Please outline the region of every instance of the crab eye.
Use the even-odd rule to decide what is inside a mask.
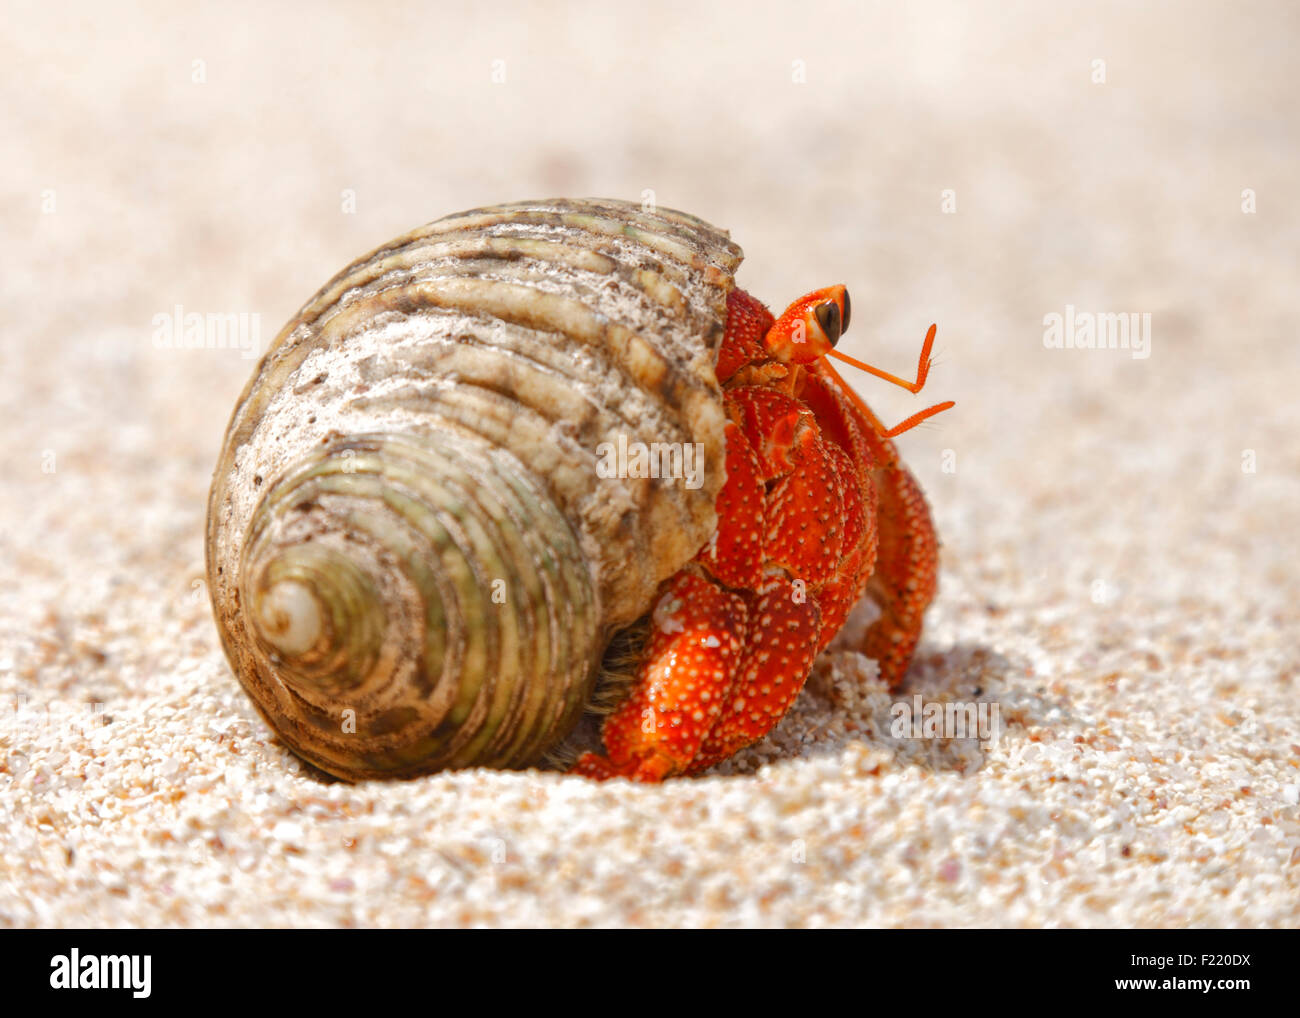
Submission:
[[[817,306],[815,312],[818,322],[830,344],[834,346],[842,334],[842,326],[839,306],[833,301],[827,301]]]
[[[848,291],[844,288],[843,295],[843,306],[842,311],[841,334],[846,333],[849,327],[851,310],[850,300]]]

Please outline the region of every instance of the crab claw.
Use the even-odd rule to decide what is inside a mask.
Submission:
[[[748,614],[745,599],[696,574],[682,571],[671,581],[654,608],[652,632],[631,694],[605,722],[602,735],[608,757],[585,753],[572,772],[598,778],[622,776],[641,781],[657,781],[688,770],[704,739],[721,712],[739,660]]]

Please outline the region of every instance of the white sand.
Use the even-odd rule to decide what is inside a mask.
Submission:
[[[917,5],[870,16],[709,13],[690,3],[661,18],[621,17],[607,2],[537,19],[478,8],[472,14],[321,12],[306,20],[228,5],[180,14],[159,3],[128,14],[35,7],[7,20],[0,205],[3,214],[0,533],[0,925],[1296,925],[1300,910],[1300,711],[1296,699],[1300,472],[1296,308],[1300,87],[1291,52],[1300,19],[1290,4],[1047,11]],[[748,254],[741,281],[772,304],[839,280],[855,294],[848,350],[900,371],[937,320],[939,364],[917,400],[865,379],[861,389],[888,420],[945,397],[959,406],[901,442],[929,494],[945,546],[942,588],[904,698],[996,700],[1004,729],[996,744],[895,741],[888,732],[890,697],[851,654],[832,658],[779,731],[709,777],[654,787],[591,783],[554,774],[465,771],[399,784],[334,785],[304,771],[258,720],[221,657],[201,580],[205,492],[227,416],[253,364],[235,352],[156,350],[152,316],[173,311],[260,312],[263,343],[324,280],[353,257],[417,223],[476,204],[555,194],[639,196],[643,190],[731,229]],[[1077,310],[1152,313],[1152,355],[1043,349],[1043,316]],[[956,190],[957,214],[939,211],[944,188]],[[1242,214],[1242,189],[1255,189],[1258,212]]]

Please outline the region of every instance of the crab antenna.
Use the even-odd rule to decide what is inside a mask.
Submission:
[[[882,379],[907,389],[914,394],[919,393],[926,381],[930,365],[930,354],[938,325],[932,324],[928,331],[919,356],[916,381],[910,382],[836,350],[829,350],[828,355]]]
[[[883,438],[897,437],[927,419],[954,406],[955,401],[947,401],[934,405],[911,416],[892,428],[886,429],[853,388],[849,386],[827,360],[823,359],[821,363],[825,370],[840,382],[849,398]],[[937,328],[933,323],[926,336],[919,358],[916,382],[910,382],[835,350],[827,351],[829,356],[904,388],[915,394],[921,390],[925,383],[930,365],[930,354]]]

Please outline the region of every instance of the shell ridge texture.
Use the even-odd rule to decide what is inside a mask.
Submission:
[[[424,225],[357,259],[328,281],[277,336],[235,405],[213,481],[206,528],[209,587],[223,647],[240,683],[289,749],[331,774],[351,779],[411,776],[451,766],[519,767],[537,763],[568,735],[588,705],[602,656],[613,635],[645,614],[660,583],[686,563],[712,535],[725,468],[723,404],[714,366],[741,251],[723,232],[688,214],[603,199],[558,199],[474,209]],[[675,478],[600,475],[607,449],[638,443],[699,444],[704,470],[697,487]]]

